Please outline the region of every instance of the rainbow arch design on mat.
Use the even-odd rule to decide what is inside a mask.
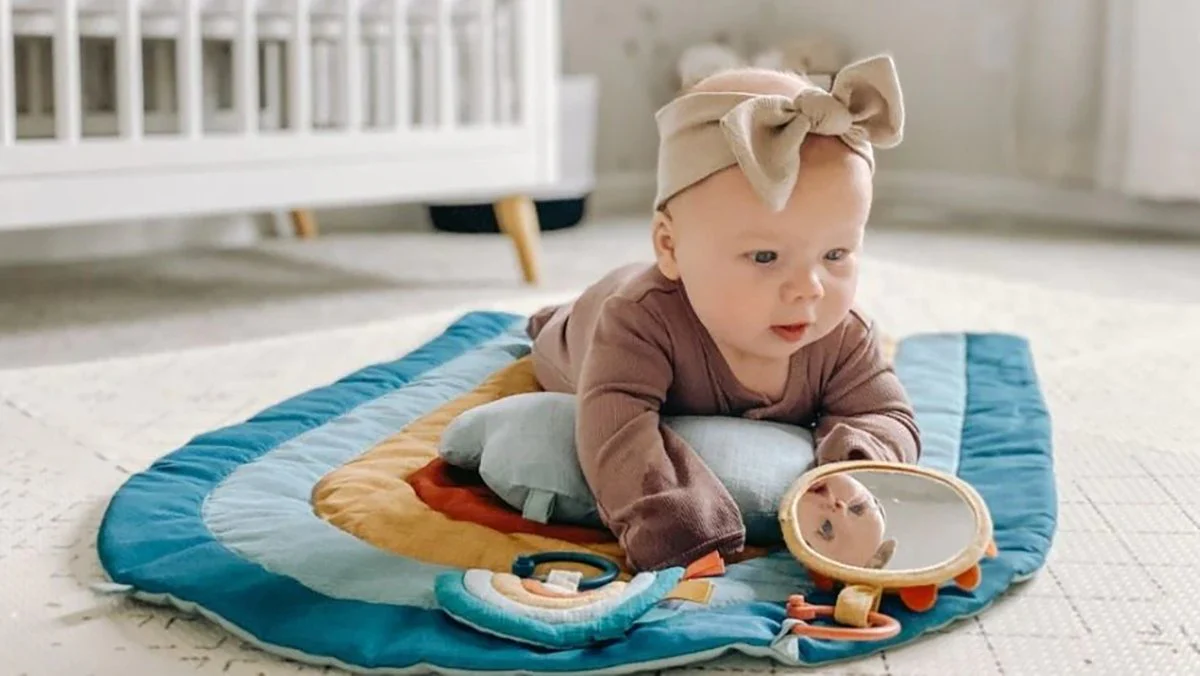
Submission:
[[[716,582],[711,607],[671,613],[634,627],[625,637],[595,647],[548,651],[484,634],[451,620],[436,604],[433,587],[439,574],[455,568],[389,554],[316,517],[309,499],[313,487],[324,476],[419,417],[465,393],[529,352],[523,317],[494,311],[464,315],[437,337],[399,360],[368,366],[335,382],[282,402],[239,424],[202,434],[129,479],[113,497],[102,520],[97,545],[102,566],[116,586],[145,601],[171,605],[200,614],[268,651],[300,661],[374,673],[443,672],[621,673],[703,662],[733,650],[791,665],[815,665],[850,659],[914,640],[957,619],[984,611],[1009,585],[1033,575],[1045,562],[1057,522],[1049,418],[1026,341],[1011,335],[950,333],[911,336],[900,341],[895,367],[912,394],[927,441],[925,463],[957,474],[979,490],[993,512],[999,556],[983,562],[984,581],[975,591],[945,590],[933,611],[918,616],[886,598],[884,609],[905,627],[896,638],[876,644],[819,641],[789,635],[784,604],[788,594],[802,592],[816,602],[822,599],[796,562],[783,552],[733,565]]]

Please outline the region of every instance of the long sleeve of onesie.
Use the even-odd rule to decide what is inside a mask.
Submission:
[[[727,490],[684,440],[660,422],[660,411],[673,380],[671,342],[663,321],[638,304],[616,295],[603,300],[578,377],[577,447],[582,471],[596,498],[601,517],[618,538],[632,567],[641,571],[686,565],[715,549],[727,556],[743,549],[745,534],[741,514]]]
[[[916,463],[921,451],[919,430],[912,409],[901,382],[883,353],[878,335],[871,325],[858,321],[847,322],[842,342],[822,389],[818,422],[815,435],[817,441],[816,456],[817,464],[860,459],[908,463]]]

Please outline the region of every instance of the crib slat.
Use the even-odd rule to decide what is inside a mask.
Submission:
[[[441,125],[445,127],[453,126],[457,121],[458,97],[458,72],[455,56],[453,28],[452,23],[455,0],[438,0],[437,25],[437,59],[439,74],[438,82],[439,102],[439,120]]]
[[[120,31],[117,43],[117,76],[118,98],[116,107],[118,114],[118,132],[121,137],[128,139],[136,139],[141,137],[143,133],[142,64],[142,44],[140,20],[140,0],[124,0],[120,8]]]
[[[495,0],[479,0],[479,14],[478,19],[480,44],[477,53],[479,61],[477,65],[479,73],[480,121],[486,127],[494,123],[496,65],[495,60],[495,36],[496,32],[495,19]]]
[[[342,68],[339,79],[341,83],[340,112],[340,121],[345,129],[358,131],[361,126],[362,115],[361,32],[361,20],[359,14],[359,0],[344,0],[343,9],[343,27],[340,64]]]
[[[12,21],[13,17],[11,0],[0,0],[0,146],[8,146],[15,143],[16,135],[16,114],[15,59]]]
[[[535,130],[539,180],[551,181],[557,179],[559,150],[559,82],[561,62],[558,3],[535,0],[516,0],[518,19],[515,26],[520,47],[517,89],[519,93],[520,108],[518,114],[520,127]]]
[[[513,4],[516,11],[515,28],[520,48],[517,57],[518,118],[520,126],[539,125],[539,135],[549,148],[555,135],[554,129],[545,128],[557,119],[559,67],[560,63],[559,44],[557,37],[557,5],[553,3],[543,3],[536,0],[514,0]],[[540,150],[547,162],[556,155],[557,149]]]
[[[517,72],[518,105],[517,118],[519,125],[528,126],[532,121],[537,109],[539,92],[537,67],[538,45],[529,36],[537,35],[536,21],[537,21],[536,10],[527,0],[513,0],[516,17],[514,28],[518,37]]]
[[[260,100],[257,75],[258,67],[258,40],[256,18],[257,0],[241,0],[238,22],[238,30],[234,45],[234,92],[240,131],[246,134],[254,133],[258,130]]]
[[[60,142],[77,143],[81,136],[82,117],[80,79],[80,48],[78,27],[77,0],[58,0],[55,10],[54,61],[56,136]]]
[[[311,130],[313,101],[312,92],[312,52],[310,24],[309,0],[295,0],[294,14],[291,34],[288,47],[287,61],[288,65],[287,88],[289,98],[287,112],[290,128],[296,133],[307,133]]]
[[[502,6],[503,10],[496,13],[495,20],[495,31],[499,38],[495,44],[495,53],[497,78],[496,115],[497,123],[505,126],[513,124],[515,117],[515,95],[517,73],[515,63],[513,34],[517,27],[514,15],[513,1],[509,0]]]
[[[411,85],[411,70],[409,46],[408,0],[392,0],[391,43],[390,51],[391,61],[391,82],[392,122],[396,129],[403,129],[410,125],[410,107],[409,96]]]
[[[438,88],[438,64],[436,58],[437,45],[436,24],[423,24],[418,25],[419,33],[417,40],[420,56],[420,73],[418,79],[420,92],[417,96],[417,103],[420,107],[419,116],[421,126],[436,124],[439,104],[439,100],[437,96]]]
[[[202,50],[200,16],[200,0],[184,0],[182,5],[181,28],[176,47],[176,75],[180,132],[184,137],[197,138],[202,135],[203,127],[202,94]]]

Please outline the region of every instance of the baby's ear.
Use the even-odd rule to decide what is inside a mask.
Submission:
[[[652,236],[657,264],[661,273],[670,280],[678,280],[680,276],[675,251],[675,242],[673,232],[673,220],[664,210],[655,210],[652,226]]]
[[[866,564],[866,568],[880,569],[884,568],[890,561],[894,554],[897,542],[894,538],[889,538],[881,543],[872,557]]]

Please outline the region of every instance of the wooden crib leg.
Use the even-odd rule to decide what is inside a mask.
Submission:
[[[537,284],[540,279],[540,225],[533,200],[527,196],[509,196],[501,199],[494,204],[494,210],[500,231],[512,238],[523,274],[525,282],[529,284]]]
[[[302,239],[314,239],[318,234],[318,224],[314,213],[310,210],[294,210],[290,212],[293,228],[296,236]]]

